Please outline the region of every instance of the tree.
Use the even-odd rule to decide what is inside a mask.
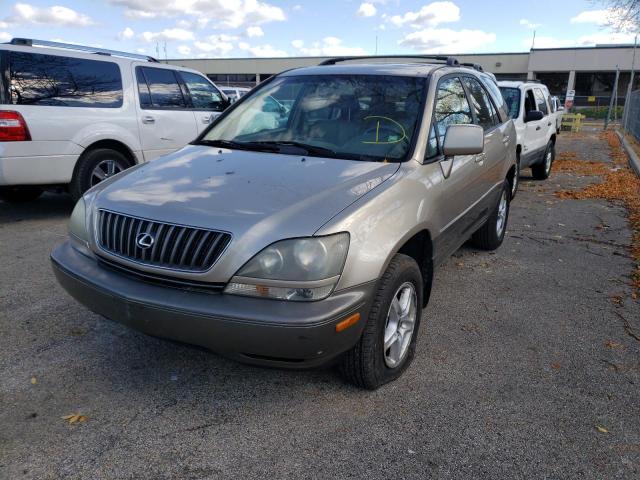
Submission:
[[[606,6],[611,13],[607,21],[608,26],[609,26],[620,32],[638,32],[640,29],[640,0],[598,0],[598,2]]]

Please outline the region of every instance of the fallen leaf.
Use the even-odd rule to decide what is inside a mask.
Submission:
[[[87,421],[88,417],[79,413],[74,413],[76,414],[72,414],[61,417],[62,419],[66,420],[69,424],[82,423],[86,421]]]
[[[464,267],[464,263],[462,262],[456,262],[456,266],[460,267]]]
[[[36,377],[32,377],[30,381],[31,384],[33,385],[37,384],[37,380]]]
[[[611,341],[608,341],[604,343],[605,347],[612,349],[617,348],[621,348],[622,346],[622,344]]]
[[[607,433],[610,431],[604,427],[597,425],[594,427],[601,433]]]
[[[551,363],[551,368],[556,369],[554,370],[559,370],[561,367],[562,366],[558,363],[553,363],[552,365]]]

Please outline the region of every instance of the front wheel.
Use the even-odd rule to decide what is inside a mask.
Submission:
[[[508,220],[510,205],[510,185],[505,181],[497,204],[490,216],[483,226],[475,232],[472,238],[474,244],[479,248],[486,250],[495,250],[502,244],[505,234]]]
[[[518,153],[516,161],[515,168],[515,169],[511,184],[511,200],[515,197],[519,186],[520,166],[520,156]]]
[[[532,170],[533,178],[537,180],[545,180],[549,178],[553,162],[555,158],[555,144],[550,140],[545,151],[544,157],[542,162],[532,166]]]
[[[413,360],[416,340],[422,312],[423,284],[421,272],[415,260],[403,254],[395,254],[381,279],[361,337],[357,344],[345,354],[341,366],[342,373],[348,381],[362,388],[373,390],[401,376]]]
[[[0,188],[0,200],[10,203],[23,203],[35,200],[43,193],[42,188],[35,186],[5,186]]]

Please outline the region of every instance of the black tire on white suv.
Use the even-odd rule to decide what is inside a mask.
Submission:
[[[78,200],[87,190],[102,180],[114,175],[130,167],[131,165],[127,157],[120,152],[109,148],[96,148],[85,152],[78,161],[72,180],[69,186],[69,190],[74,200]],[[104,178],[101,178],[95,174],[104,174]]]
[[[532,166],[532,174],[534,179],[539,180],[544,180],[548,179],[550,175],[553,162],[555,158],[555,146],[554,141],[550,140],[546,148],[543,159],[541,162]]]

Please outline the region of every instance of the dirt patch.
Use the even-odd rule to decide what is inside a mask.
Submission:
[[[604,176],[603,182],[589,185],[581,190],[564,190],[556,192],[556,196],[562,199],[603,199],[624,204],[629,214],[629,221],[633,234],[631,252],[636,264],[632,277],[633,287],[640,292],[640,178],[629,168],[627,157],[621,146],[620,141],[616,134],[610,130],[602,133],[602,135],[609,145],[614,165],[613,170],[601,162],[590,162],[577,160],[575,156],[569,155],[564,161],[560,161],[560,168],[555,164],[556,171],[595,172],[590,174]]]

